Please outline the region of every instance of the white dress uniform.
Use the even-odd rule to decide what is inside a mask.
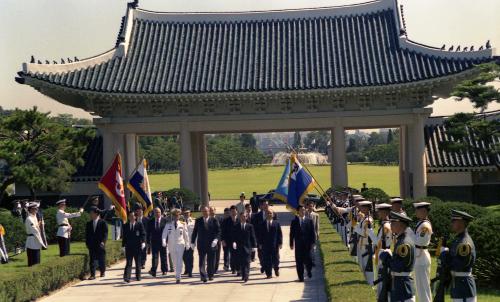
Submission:
[[[56,216],[56,220],[59,227],[58,226],[57,234],[55,234],[59,237],[69,238],[71,233],[71,226],[69,223],[68,219],[79,217],[81,216],[81,212],[71,213],[66,213],[64,210],[60,209],[57,212]]]
[[[179,221],[173,221],[165,225],[162,236],[163,246],[167,245],[169,253],[170,253],[175,270],[176,280],[180,280],[182,272],[183,264],[183,256],[185,249],[189,247],[190,243],[187,225],[183,221],[177,220]]]
[[[46,248],[41,236],[41,232],[39,227],[39,223],[37,218],[36,215],[30,215],[32,214],[28,215],[25,221],[25,228],[27,236],[26,241],[26,248],[29,249],[35,250],[39,250],[42,248]]]
[[[373,226],[373,219],[369,216],[365,216],[359,222],[354,230],[359,235],[359,239],[357,247],[357,256],[361,271],[364,275],[367,282],[370,286],[373,285],[374,279],[373,268],[369,269],[367,267],[370,255],[365,255],[367,252],[368,238],[369,234],[369,230],[368,226],[369,224]],[[368,271],[365,270],[368,269]]]
[[[432,226],[429,220],[424,219],[418,222],[415,229],[414,239],[416,250],[414,271],[415,275],[417,297],[419,302],[428,302],[432,301],[432,294],[430,284],[430,279],[431,257],[427,248],[430,242],[432,233]]]
[[[377,269],[377,273],[381,272],[382,266],[383,268],[382,262],[379,257],[381,252],[385,249],[390,249],[392,242],[392,233],[389,219],[382,221],[379,229],[378,230],[377,235],[374,234],[373,229],[369,229],[369,235],[376,247],[374,254],[374,257]],[[377,297],[378,297],[382,288],[382,282],[377,283]],[[378,274],[379,279],[382,275]]]

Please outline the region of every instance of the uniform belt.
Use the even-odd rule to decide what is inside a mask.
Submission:
[[[391,272],[391,275],[394,277],[406,277],[410,276],[411,272]]]
[[[59,226],[70,226],[67,224],[59,224]]]
[[[461,272],[451,271],[451,275],[454,277],[468,277],[472,276],[472,273],[470,272]]]
[[[27,234],[28,238],[30,236],[34,236],[34,234]]]
[[[423,246],[415,245],[416,248],[421,249],[428,249],[428,246]]]

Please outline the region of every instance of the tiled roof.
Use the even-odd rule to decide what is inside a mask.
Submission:
[[[442,142],[453,140],[453,138],[448,134],[441,118],[434,119],[430,118],[425,126],[424,133],[426,148],[426,161],[427,169],[435,170],[458,169],[478,169],[486,167],[494,167],[495,165],[485,153],[472,151],[451,152],[444,150],[441,146]],[[469,143],[478,146],[483,146],[484,142],[476,140],[472,132],[468,138]],[[495,112],[488,117],[491,118],[500,119],[500,112]],[[500,144],[500,139],[497,137],[493,137],[493,140]],[[499,162],[500,160],[500,152],[496,155]]]
[[[243,18],[220,18],[214,21],[202,16],[189,20],[167,14],[161,18],[155,13],[129,8],[133,13],[123,18],[117,45],[127,39],[125,55],[117,55],[114,50],[95,61],[81,62],[73,68],[69,64],[67,68],[48,70],[29,64],[34,68],[27,68],[24,75],[59,85],[78,89],[111,93],[140,93],[159,94],[298,90],[377,86],[406,83],[436,78],[459,73],[491,58],[488,51],[461,53],[450,52],[414,44],[401,35],[397,9],[390,5],[377,6],[371,11],[353,9],[345,13],[338,13],[335,9],[300,11],[276,13],[268,17],[254,17],[250,12]],[[388,0],[380,0],[373,3],[388,3]]]

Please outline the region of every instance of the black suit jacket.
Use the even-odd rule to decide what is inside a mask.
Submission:
[[[99,245],[103,242],[106,243],[108,236],[108,229],[107,224],[104,220],[100,219],[99,219],[97,223],[95,231],[94,230],[93,226],[93,222],[92,220],[88,222],[87,221],[86,230],[86,245],[88,249],[96,249],[103,248]]]
[[[148,227],[148,231],[146,234],[147,238],[146,241],[148,244],[157,248],[161,247],[162,243],[162,236],[163,230],[166,224],[167,223],[165,218],[161,216],[160,221],[159,228],[156,228],[156,224],[157,218],[153,217],[149,219]]]
[[[220,241],[221,236],[221,232],[219,222],[214,218],[210,217],[208,220],[207,226],[205,226],[203,217],[200,217],[195,220],[195,223],[191,239],[191,244],[196,242],[198,250],[205,251],[209,251],[211,248],[211,244],[215,238]]]
[[[237,218],[233,223],[233,221],[232,217],[226,217],[228,218],[224,218],[221,224],[221,240],[225,241],[228,245],[232,243],[232,239],[233,231],[234,227],[239,224],[239,220]]]
[[[233,243],[237,243],[237,251],[238,255],[247,257],[251,255],[252,249],[257,246],[257,242],[255,237],[254,228],[250,223],[246,223],[243,230],[241,223],[238,223],[233,229],[232,233],[232,237],[231,248]]]
[[[316,240],[315,232],[314,227],[312,220],[308,218],[305,218],[301,227],[300,222],[298,215],[292,222],[290,228],[290,244],[294,243],[295,248],[301,248],[310,249]]]
[[[273,220],[268,231],[267,224],[267,220],[263,222],[262,221],[259,227],[261,234],[259,241],[259,245],[262,245],[262,249],[266,251],[273,251],[277,249],[283,242],[282,231],[279,221]]]
[[[144,229],[146,233],[146,235],[149,231],[149,218],[148,218],[144,216],[143,216],[141,221],[137,220],[137,222],[141,222],[143,225]]]
[[[146,235],[144,225],[140,222],[136,222],[133,229],[131,229],[131,225],[128,221],[122,228],[123,232],[122,242],[122,246],[128,249],[140,249],[142,243],[146,243]]]

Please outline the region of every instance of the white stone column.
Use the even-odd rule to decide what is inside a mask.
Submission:
[[[124,179],[128,179],[129,177],[136,167],[138,163],[137,158],[137,136],[134,134],[126,134],[124,135],[125,143],[125,154],[123,154],[123,159],[125,168],[124,169]]]
[[[194,193],[201,197],[200,170],[200,164],[199,160],[200,156],[200,148],[199,143],[200,145],[200,138],[199,140],[200,133],[191,133],[192,154],[193,172],[193,177]]]
[[[206,144],[205,136],[202,132],[199,135],[199,157],[200,179],[200,200],[203,205],[209,205],[208,190],[208,164]]]
[[[193,170],[192,146],[191,135],[190,131],[187,129],[186,125],[183,125],[179,136],[180,138],[180,184],[181,188],[185,188],[194,191]]]
[[[407,129],[405,125],[401,125],[399,129],[399,174],[400,192],[400,196],[403,198],[409,197],[407,193],[407,168],[406,154],[407,150],[406,143],[407,138],[406,133]]]
[[[427,191],[426,184],[427,186],[426,171],[425,152],[424,129],[424,121],[425,117],[420,114],[415,114],[415,120],[411,128],[411,136],[409,140],[411,143],[411,147],[412,151],[410,157],[412,172],[413,198],[425,197],[427,195]]]
[[[348,186],[347,162],[346,153],[345,134],[345,130],[343,126],[336,126],[331,132],[332,163],[331,164],[331,182],[332,186]]]

